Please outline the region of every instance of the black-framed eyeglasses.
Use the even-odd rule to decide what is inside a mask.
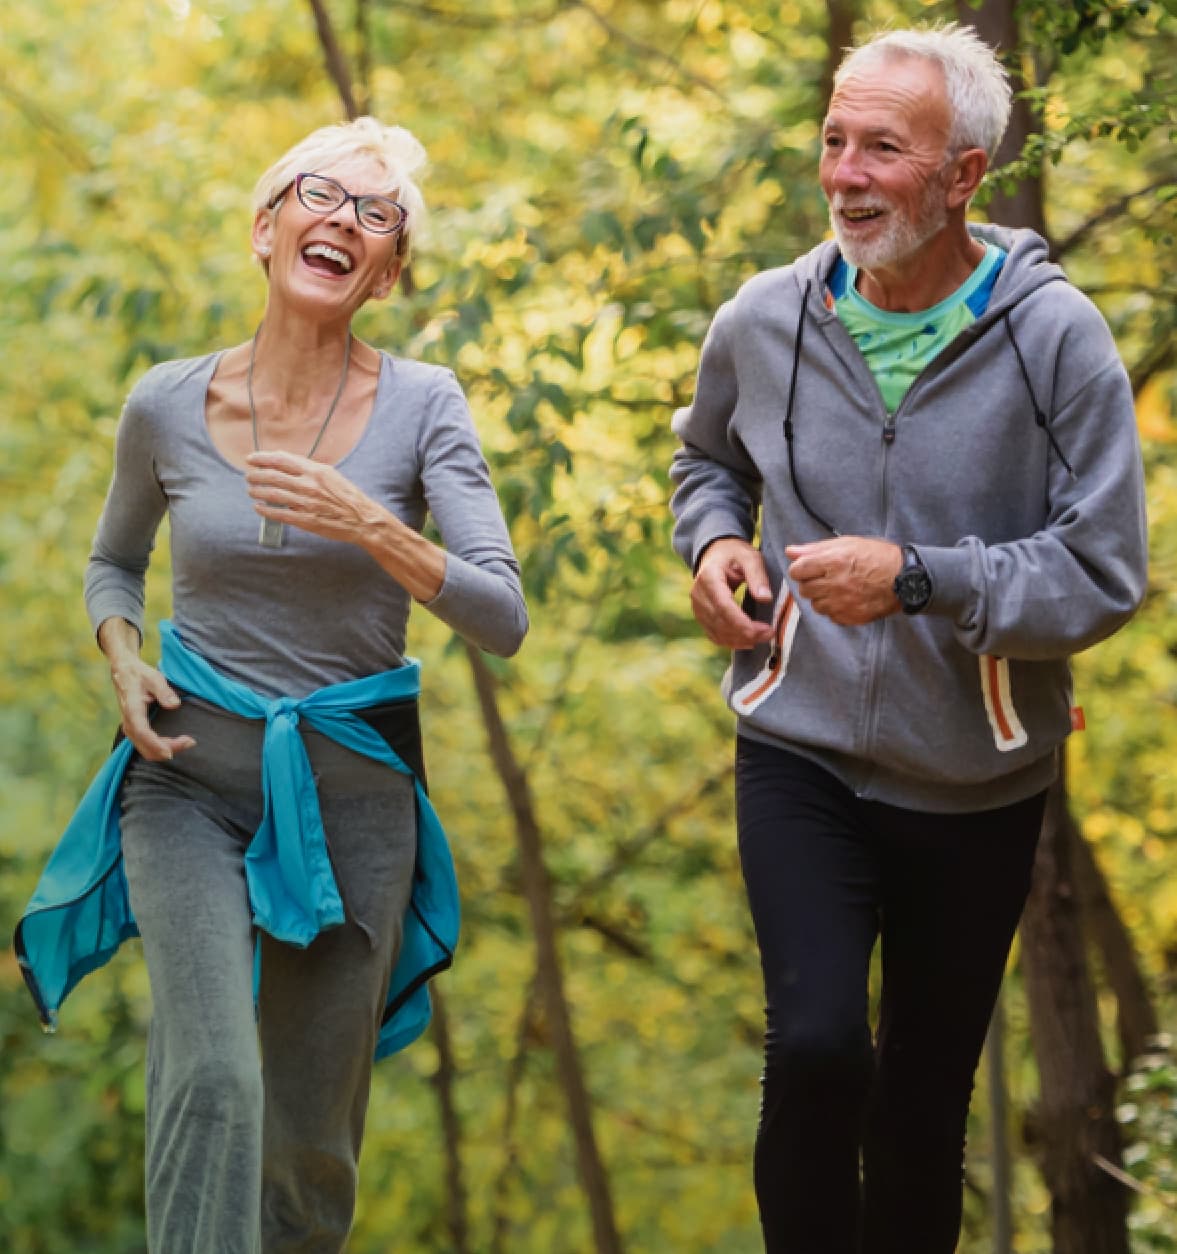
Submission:
[[[314,173],[299,173],[293,183],[297,197],[304,208],[313,213],[323,215],[333,212],[349,202],[354,202],[358,221],[363,228],[374,234],[391,234],[403,230],[407,222],[408,211],[392,198],[381,195],[354,195],[332,178]],[[273,208],[285,195],[289,185],[271,200],[269,208]]]

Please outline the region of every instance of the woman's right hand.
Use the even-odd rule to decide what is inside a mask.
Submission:
[[[196,742],[191,736],[164,737],[156,733],[149,723],[150,708],[155,702],[168,709],[178,708],[182,701],[160,671],[144,662],[139,656],[139,636],[136,627],[119,617],[104,620],[99,629],[97,641],[110,662],[112,680],[120,709],[122,730],[142,757],[149,761],[170,761],[177,753],[194,746]]]

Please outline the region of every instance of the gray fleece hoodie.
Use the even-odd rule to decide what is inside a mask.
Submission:
[[[773,645],[736,653],[724,687],[742,735],[803,754],[827,768],[863,797],[927,811],[983,810],[1013,802],[1046,787],[1056,773],[1057,748],[1072,728],[1068,656],[1113,633],[1139,606],[1148,580],[1142,469],[1129,382],[1102,316],[1048,258],[1046,243],[1033,232],[972,226],[974,235],[1009,252],[986,312],[923,370],[894,414],[889,416],[870,370],[827,300],[826,282],[837,256],[836,244],[825,242],[790,266],[758,274],[718,311],[703,347],[694,402],[676,413],[673,426],[682,443],[672,465],[675,548],[693,568],[709,543],[727,535],[753,540],[757,530],[777,603],[751,611],[776,623]],[[919,616],[894,615],[861,627],[840,627],[794,598],[785,575],[785,545],[830,538],[815,514],[843,535],[877,536],[916,546],[933,580],[933,599]],[[792,394],[794,478],[783,428]]]

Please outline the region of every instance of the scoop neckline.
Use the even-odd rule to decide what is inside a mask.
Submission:
[[[200,425],[205,443],[214,456],[222,465],[244,479],[248,466],[238,466],[229,459],[217,444],[208,426],[207,414],[208,394],[212,381],[223,358],[230,349],[221,349],[209,354],[208,372],[199,391],[200,409]],[[373,427],[375,418],[386,384],[386,376],[391,370],[391,359],[384,350],[376,349],[380,359],[377,383],[370,411],[360,432],[353,443],[337,461],[319,463],[337,469],[342,468],[358,451],[366,441]]]

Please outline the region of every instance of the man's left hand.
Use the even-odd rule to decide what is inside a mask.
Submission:
[[[901,608],[892,586],[904,563],[900,545],[880,539],[844,535],[834,539],[786,547],[786,556],[791,560],[787,572],[799,595],[809,602],[814,610],[841,625],[863,625],[898,612]]]

